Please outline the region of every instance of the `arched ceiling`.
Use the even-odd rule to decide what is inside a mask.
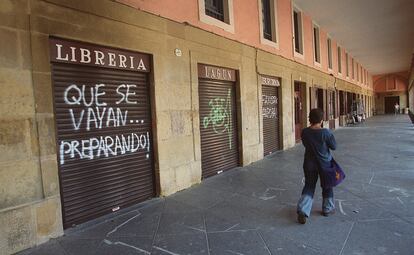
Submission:
[[[383,74],[409,70],[412,56],[414,53],[414,0],[300,0],[294,0],[295,4],[306,13],[310,15],[315,22],[323,29],[327,32],[360,63],[372,74]]]
[[[408,85],[408,80],[407,78],[397,74],[386,74],[388,75],[379,76],[374,82],[374,91],[377,92],[384,92],[391,91],[389,92],[402,91],[407,91]]]

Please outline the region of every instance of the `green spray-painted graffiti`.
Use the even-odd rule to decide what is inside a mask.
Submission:
[[[204,117],[203,124],[204,128],[208,128],[210,124],[216,134],[227,133],[229,141],[229,148],[232,149],[232,124],[231,119],[232,121],[231,97],[231,89],[228,89],[227,98],[222,98],[218,97],[210,100],[209,102],[210,112],[208,116]]]

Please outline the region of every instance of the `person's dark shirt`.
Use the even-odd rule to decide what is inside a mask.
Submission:
[[[320,129],[313,129],[309,127],[303,129],[301,139],[302,137],[302,142],[305,148],[305,161],[312,161],[316,163],[318,159],[321,164],[325,164],[329,166],[332,159],[332,156],[329,149],[334,150],[336,149],[336,142],[333,134],[329,130],[324,128]],[[316,152],[316,156],[313,151],[312,146]]]

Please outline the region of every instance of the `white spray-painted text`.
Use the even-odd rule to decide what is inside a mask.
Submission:
[[[150,152],[150,144],[149,131],[145,135],[143,134],[139,135],[135,133],[132,133],[128,135],[102,136],[98,137],[93,137],[88,139],[61,141],[60,144],[60,163],[62,166],[65,162],[65,155],[72,159],[74,158],[85,159],[94,159],[96,158],[123,155],[129,152],[133,153],[141,149]]]

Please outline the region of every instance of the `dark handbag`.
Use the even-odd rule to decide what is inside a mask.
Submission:
[[[337,162],[332,158],[331,163],[331,167],[322,167],[320,164],[320,172],[321,186],[324,188],[329,188],[334,187],[340,184],[345,178],[345,174],[344,172]]]
[[[320,161],[314,148],[312,144],[311,146],[314,156],[318,163],[319,167],[319,171],[321,187],[326,188],[331,188],[336,186],[340,184],[345,178],[345,174],[343,170],[337,162],[332,158],[330,167],[323,166]]]

